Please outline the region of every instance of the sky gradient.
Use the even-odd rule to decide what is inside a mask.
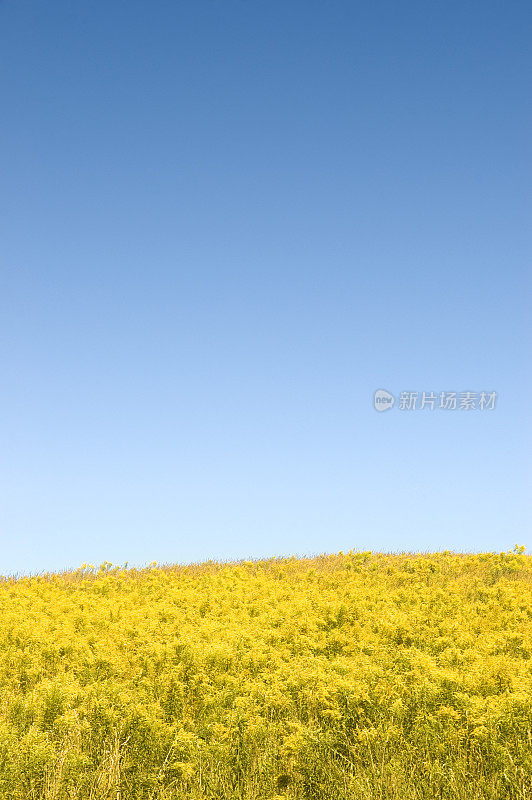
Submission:
[[[136,565],[350,550],[506,550],[531,541],[531,142],[532,9],[529,3],[282,1],[87,2],[4,0],[0,4],[0,496],[1,574],[28,573],[109,561]],[[379,387],[391,391],[498,391],[493,411],[374,411],[373,394]]]

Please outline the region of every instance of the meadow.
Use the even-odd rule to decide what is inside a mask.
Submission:
[[[299,558],[127,569],[107,563],[63,573],[0,579],[0,800],[279,800],[415,800],[441,798],[468,800],[532,800],[532,559],[517,545],[512,552],[476,554],[378,554],[355,552]]]

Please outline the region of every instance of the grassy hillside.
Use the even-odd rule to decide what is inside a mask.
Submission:
[[[509,798],[532,799],[532,559],[518,547],[512,553],[471,555],[385,555],[355,552],[314,558],[126,570],[107,564],[63,574],[0,580],[0,800],[104,800],[195,798],[259,799],[292,798],[323,800],[446,798]]]

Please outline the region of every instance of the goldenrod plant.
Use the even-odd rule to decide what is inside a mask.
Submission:
[[[518,545],[512,552],[476,554],[380,554],[353,552],[307,558],[273,558],[268,560],[127,569],[105,562],[98,569],[87,564],[72,572],[0,580],[0,800],[287,800],[409,800],[443,798],[466,800],[531,800],[532,794],[532,558]]]

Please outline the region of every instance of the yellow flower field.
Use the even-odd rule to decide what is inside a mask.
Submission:
[[[315,557],[133,569],[118,568],[106,562],[98,569],[85,565],[77,571],[0,581],[0,800],[96,800],[175,799],[279,800],[285,798],[325,800],[447,798],[532,800],[532,558],[517,546],[511,553],[469,555],[450,554],[389,555],[354,552]]]

